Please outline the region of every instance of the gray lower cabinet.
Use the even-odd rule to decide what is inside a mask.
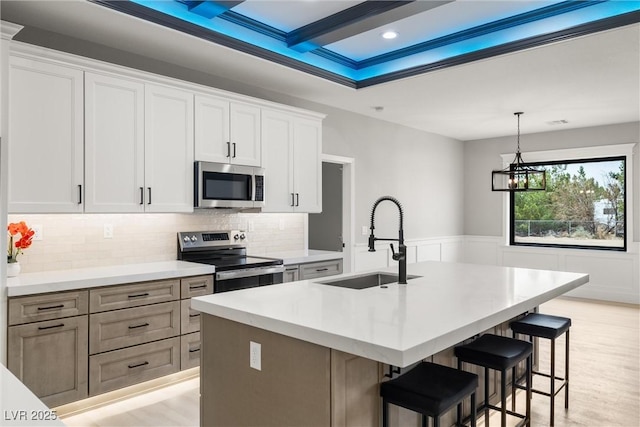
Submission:
[[[292,265],[289,265],[285,266],[285,269],[283,278],[283,282],[285,283],[297,281],[299,280],[299,266],[296,264]]]
[[[299,280],[308,280],[328,276],[342,274],[343,268],[343,263],[342,259],[333,260],[301,264],[299,266]]]
[[[47,405],[51,407],[82,399],[88,396],[88,322],[86,307],[87,291],[74,291],[69,293],[49,294],[12,298],[9,302],[9,315],[7,368]],[[51,319],[35,322],[25,323],[43,317]],[[70,317],[63,317],[71,313],[78,315]],[[24,324],[14,324],[20,322]]]
[[[8,346],[7,367],[49,407],[57,406],[198,366],[200,362],[200,313],[190,308],[190,297],[213,293],[213,275],[204,275],[177,279],[170,279],[9,298],[8,305]]]
[[[114,390],[180,371],[180,337],[175,337],[136,346],[90,356],[89,362],[90,385],[89,389],[91,396]]]
[[[200,364],[201,351],[200,332],[195,332],[181,336],[181,370],[193,368],[199,366]]]

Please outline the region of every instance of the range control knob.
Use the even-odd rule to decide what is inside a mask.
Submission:
[[[239,240],[240,238],[241,237],[237,234],[234,235],[234,240]]]
[[[244,233],[241,233],[240,236],[240,240],[244,240],[246,237]]]
[[[194,242],[196,242],[198,240],[196,236],[194,235],[191,236],[191,241]]]
[[[186,235],[183,239],[183,241],[188,243],[190,240],[191,239],[187,236]]]

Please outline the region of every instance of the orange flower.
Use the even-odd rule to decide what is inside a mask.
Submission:
[[[35,233],[32,229],[31,230],[23,220],[22,222],[8,224],[7,229],[9,233],[9,238],[7,254],[7,259],[9,263],[17,262],[17,256],[22,253],[22,249],[26,249],[31,246],[33,237]],[[14,242],[14,241],[19,233],[21,238]]]

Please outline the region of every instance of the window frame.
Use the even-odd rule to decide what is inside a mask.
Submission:
[[[509,197],[509,246],[553,247],[577,249],[602,250],[625,252],[627,251],[627,225],[628,221],[627,212],[628,203],[627,184],[628,175],[627,162],[627,156],[621,155],[621,156],[574,159],[568,160],[558,160],[532,163],[528,162],[525,165],[534,167],[541,166],[564,165],[573,164],[592,163],[610,161],[620,161],[624,162],[624,209],[623,213],[624,221],[623,227],[624,233],[623,246],[611,246],[589,245],[535,242],[516,242],[515,211],[515,192],[510,192]]]
[[[635,204],[633,183],[634,171],[633,157],[636,143],[609,145],[521,153],[528,165],[576,163],[582,161],[588,161],[594,159],[617,159],[624,158],[625,164],[625,222],[624,226],[625,234],[623,247],[613,247],[586,245],[571,245],[536,243],[514,243],[514,234],[515,230],[514,225],[515,218],[514,211],[514,196],[512,192],[506,193],[503,198],[505,218],[503,226],[505,233],[505,245],[515,248],[533,248],[568,249],[625,252],[629,252],[633,236],[634,204]],[[504,167],[508,167],[514,155],[513,153],[501,154]]]

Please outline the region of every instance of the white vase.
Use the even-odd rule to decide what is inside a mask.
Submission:
[[[8,263],[7,266],[7,276],[9,277],[13,277],[17,276],[20,272],[21,271],[21,267],[19,262],[14,262],[12,263]]]

